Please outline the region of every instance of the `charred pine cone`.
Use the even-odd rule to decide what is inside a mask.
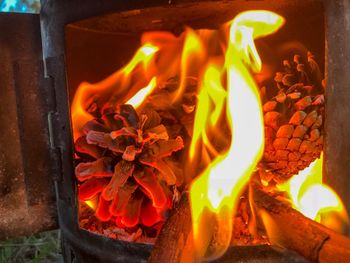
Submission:
[[[308,51],[307,61],[302,61],[302,57],[298,55],[294,56],[293,62],[286,60],[283,61],[284,71],[276,73],[274,80],[278,89],[278,93],[270,99],[265,101],[263,107],[265,126],[265,151],[261,164],[260,175],[263,180],[268,181],[273,180],[278,183],[284,181],[310,165],[310,163],[320,156],[323,146],[324,99],[324,89],[322,86],[322,74],[312,54]]]
[[[86,123],[84,127],[85,135],[78,138],[75,144],[76,153],[80,158],[80,162],[75,169],[75,175],[79,182],[79,201],[86,201],[98,197],[98,203],[95,216],[101,221],[114,220],[117,226],[130,228],[140,224],[147,226],[151,226],[164,219],[166,211],[172,207],[173,198],[176,187],[182,184],[182,174],[176,159],[171,155],[185,146],[181,137],[169,138],[168,132],[165,126],[161,123],[161,119],[157,112],[151,110],[145,111],[139,115],[131,105],[120,105],[116,108],[110,107],[103,109],[100,117]]]

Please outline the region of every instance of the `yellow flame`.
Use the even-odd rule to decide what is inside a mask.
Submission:
[[[190,159],[193,159],[196,151],[196,147],[198,144],[201,138],[210,152],[216,153],[214,146],[212,146],[209,140],[205,131],[206,127],[215,127],[224,108],[224,104],[226,96],[226,92],[222,86],[221,81],[222,73],[218,67],[213,64],[209,64],[207,67],[203,77],[203,81],[202,86],[200,92],[198,96],[198,101],[196,114],[194,124],[195,129],[194,129],[191,143],[190,148]],[[211,103],[211,100],[215,100],[215,104]]]
[[[90,207],[92,210],[96,210],[98,202],[98,197],[94,197],[96,198],[93,198],[89,200],[84,201],[86,205]]]
[[[209,259],[217,258],[223,254],[229,245],[231,240],[233,221],[233,214],[241,193],[262,155],[264,146],[264,128],[261,105],[257,86],[249,70],[259,71],[261,67],[261,62],[254,44],[254,39],[275,32],[285,22],[282,17],[272,12],[259,10],[245,12],[240,14],[230,22],[229,41],[225,57],[224,69],[219,70],[211,65],[207,67],[197,107],[194,127],[195,135],[191,144],[190,155],[193,159],[195,145],[196,146],[202,138],[205,147],[212,147],[204,143],[207,139],[207,126],[203,126],[203,122],[217,121],[217,112],[224,112],[223,106],[226,106],[225,114],[232,133],[231,145],[228,150],[218,155],[208,166],[200,176],[192,183],[190,191],[193,225],[194,243],[197,255]],[[227,90],[224,94],[221,82],[223,76],[227,77]],[[215,104],[217,91],[219,91],[219,105]],[[215,106],[210,107],[210,101]]]
[[[130,99],[125,103],[127,104],[131,104],[134,108],[138,108],[143,102],[148,95],[153,91],[157,84],[156,77],[153,77],[149,84],[145,87],[141,89]]]
[[[142,63],[147,67],[153,54],[158,51],[158,48],[148,43],[147,43],[141,47],[136,53],[132,59],[122,70],[123,73],[127,75],[131,73],[140,63]]]
[[[180,72],[181,70],[180,79],[180,83],[172,99],[174,102],[180,98],[184,91],[186,86],[186,79],[189,74],[190,70],[197,67],[193,64],[199,62],[205,53],[203,47],[201,40],[194,30],[190,29],[191,28],[186,28],[184,44],[181,57],[181,63]]]
[[[332,212],[338,213],[344,222],[348,221],[347,213],[344,205],[339,197],[331,188],[326,185],[322,184],[322,175],[323,171],[322,167],[323,159],[323,153],[320,158],[314,161],[310,166],[291,178],[290,180],[277,186],[279,190],[287,192],[294,208],[299,211],[307,217],[318,222],[323,222],[323,220],[321,221],[322,216]],[[331,220],[325,220],[328,227],[334,228],[335,222],[331,222]],[[336,229],[339,229],[338,225]]]

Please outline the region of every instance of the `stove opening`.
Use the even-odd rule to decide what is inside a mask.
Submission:
[[[322,162],[324,110],[325,35],[323,6],[319,1],[290,2],[286,1],[223,1],[172,5],[115,13],[75,22],[66,26],[66,62],[75,152],[78,214],[80,228],[109,237],[130,242],[153,243],[182,194],[189,191],[193,225],[193,247],[198,257],[211,259],[221,256],[231,244],[270,244],[273,221],[266,213],[257,214],[253,209],[254,201],[251,196],[251,188],[258,187],[289,203],[297,210],[315,220],[320,220],[326,207],[335,208],[329,214],[339,211],[335,217],[328,216],[324,223],[341,232],[341,222],[347,218],[340,200],[332,190],[322,185]],[[327,196],[316,208],[314,200],[321,196]],[[258,225],[259,217],[263,223],[263,229]]]

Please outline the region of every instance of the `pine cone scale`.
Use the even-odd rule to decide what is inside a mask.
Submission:
[[[322,150],[323,142],[323,127],[324,97],[323,93],[315,94],[321,90],[319,79],[320,71],[311,53],[308,53],[309,61],[314,69],[312,74],[316,74],[317,76],[311,75],[301,62],[301,56],[295,55],[293,64],[287,60],[283,61],[285,68],[285,72],[280,72],[276,73],[275,81],[279,93],[263,103],[264,120],[265,124],[265,151],[262,161],[262,166],[264,171],[260,171],[261,178],[267,181],[283,182],[309,165],[314,159],[319,157]],[[311,82],[316,79],[318,82]]]

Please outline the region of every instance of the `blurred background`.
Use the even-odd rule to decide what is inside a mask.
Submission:
[[[0,0],[0,11],[3,12],[18,12],[35,13],[39,13],[40,7],[40,0]]]
[[[0,241],[0,263],[19,263],[30,262],[34,263],[39,262],[56,262],[54,263],[62,262],[60,243],[60,232],[57,230],[41,233],[26,237],[21,237],[14,239],[4,241]],[[40,0],[0,0],[0,12],[10,12],[33,13],[39,13],[40,7]]]

